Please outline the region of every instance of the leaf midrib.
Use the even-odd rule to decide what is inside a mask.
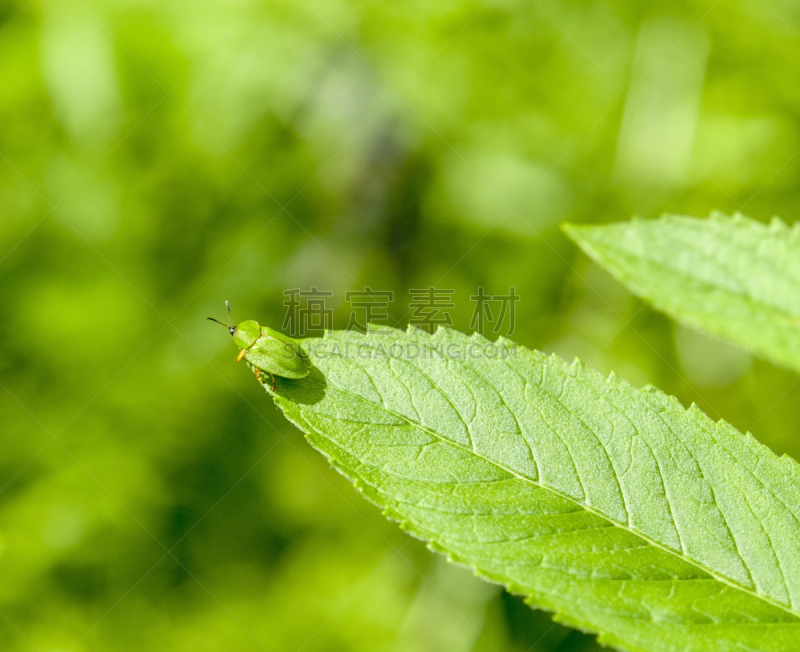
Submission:
[[[654,547],[663,551],[710,575],[713,579],[755,598],[763,601],[785,612],[795,619],[800,620],[800,615],[791,608],[777,602],[770,597],[744,587],[708,568],[704,565],[663,545],[663,544],[601,512],[565,493],[522,475],[499,462],[488,458],[474,450],[455,441],[451,440],[432,430],[387,407],[382,399],[380,409],[413,427],[445,443],[474,456],[520,480],[549,492],[610,523],[617,527],[638,537]],[[338,387],[332,389],[360,401],[373,405],[378,405],[359,395]],[[326,385],[307,378],[306,382],[314,383],[323,388],[331,389],[330,385]],[[358,422],[370,427],[370,422]],[[780,625],[785,623],[779,622],[768,625]],[[674,580],[678,581],[696,581],[694,580]]]

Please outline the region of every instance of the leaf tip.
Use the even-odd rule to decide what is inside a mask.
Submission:
[[[581,228],[581,225],[569,222],[563,222],[560,226],[561,230],[571,238],[573,233]]]
[[[560,227],[562,232],[572,241],[584,250],[586,242],[590,239],[591,234],[594,230],[604,228],[602,225],[590,224],[584,224],[565,222],[560,225]]]

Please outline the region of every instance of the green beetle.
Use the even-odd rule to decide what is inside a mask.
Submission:
[[[295,379],[306,377],[310,373],[311,365],[306,355],[296,341],[271,328],[260,326],[255,320],[245,320],[231,327],[230,304],[226,301],[228,320],[228,326],[212,317],[206,318],[228,329],[237,347],[241,349],[236,361],[246,360],[254,369],[258,381],[261,382],[262,373],[268,374],[272,380],[272,391],[276,389],[276,376]]]

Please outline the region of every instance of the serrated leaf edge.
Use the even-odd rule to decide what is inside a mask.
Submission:
[[[714,421],[706,415],[694,404],[686,409],[676,398],[651,385],[638,390],[625,380],[612,372],[606,378],[577,358],[569,364],[555,354],[547,355],[536,350],[532,350],[504,338],[499,338],[497,342],[506,342],[541,361],[549,361],[559,366],[566,372],[576,369],[600,379],[608,385],[619,383],[635,391],[645,391],[665,400],[671,408],[700,418],[711,432],[722,426],[731,434],[735,433],[746,438],[757,445],[761,453],[771,458],[780,465],[786,467],[790,475],[800,478],[800,465],[791,457],[777,455],[770,449],[759,442],[749,432],[743,434],[724,420]],[[571,496],[522,476],[499,463],[488,459],[469,448],[447,439],[399,414],[389,411],[397,418],[446,443],[478,457],[521,481],[535,485],[640,538],[652,546],[678,558],[731,588],[753,596],[785,612],[794,618],[800,618],[800,613],[796,613],[790,608],[757,591],[739,585],[690,558],[653,540],[649,537],[577,500]],[[333,468],[349,479],[368,500],[382,509],[382,514],[400,524],[402,528],[427,543],[429,548],[444,554],[455,563],[471,568],[476,576],[502,585],[513,593],[529,596],[530,592],[515,584],[506,582],[482,571],[473,564],[457,558],[436,542],[435,537],[427,535],[377,497],[383,495],[375,489],[376,497],[365,491],[366,487],[375,488],[361,478],[354,478],[344,470],[342,463],[333,456],[323,451]],[[569,616],[551,605],[541,606],[560,621],[595,633],[613,645],[621,644],[612,632],[584,624],[580,625]],[[284,405],[289,407],[293,404],[264,385],[288,420],[305,434],[306,439],[316,448],[311,440],[312,435],[331,441],[324,435],[305,423],[299,423],[288,414]],[[475,333],[469,335],[439,327],[433,335],[409,325],[405,331],[385,326],[380,329],[434,339],[447,335],[455,335],[488,342],[482,335]],[[323,340],[335,336],[335,331],[324,333]],[[336,390],[361,399],[344,389]],[[370,338],[369,332],[362,337]],[[623,645],[630,646],[626,640]]]

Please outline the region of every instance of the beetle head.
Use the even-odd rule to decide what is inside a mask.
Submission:
[[[230,309],[229,301],[226,301],[228,320],[228,326],[212,317],[208,317],[207,319],[218,323],[227,329],[233,337],[237,347],[241,349],[246,349],[251,347],[261,334],[261,327],[255,320],[247,320],[239,323],[235,326],[231,326]]]

